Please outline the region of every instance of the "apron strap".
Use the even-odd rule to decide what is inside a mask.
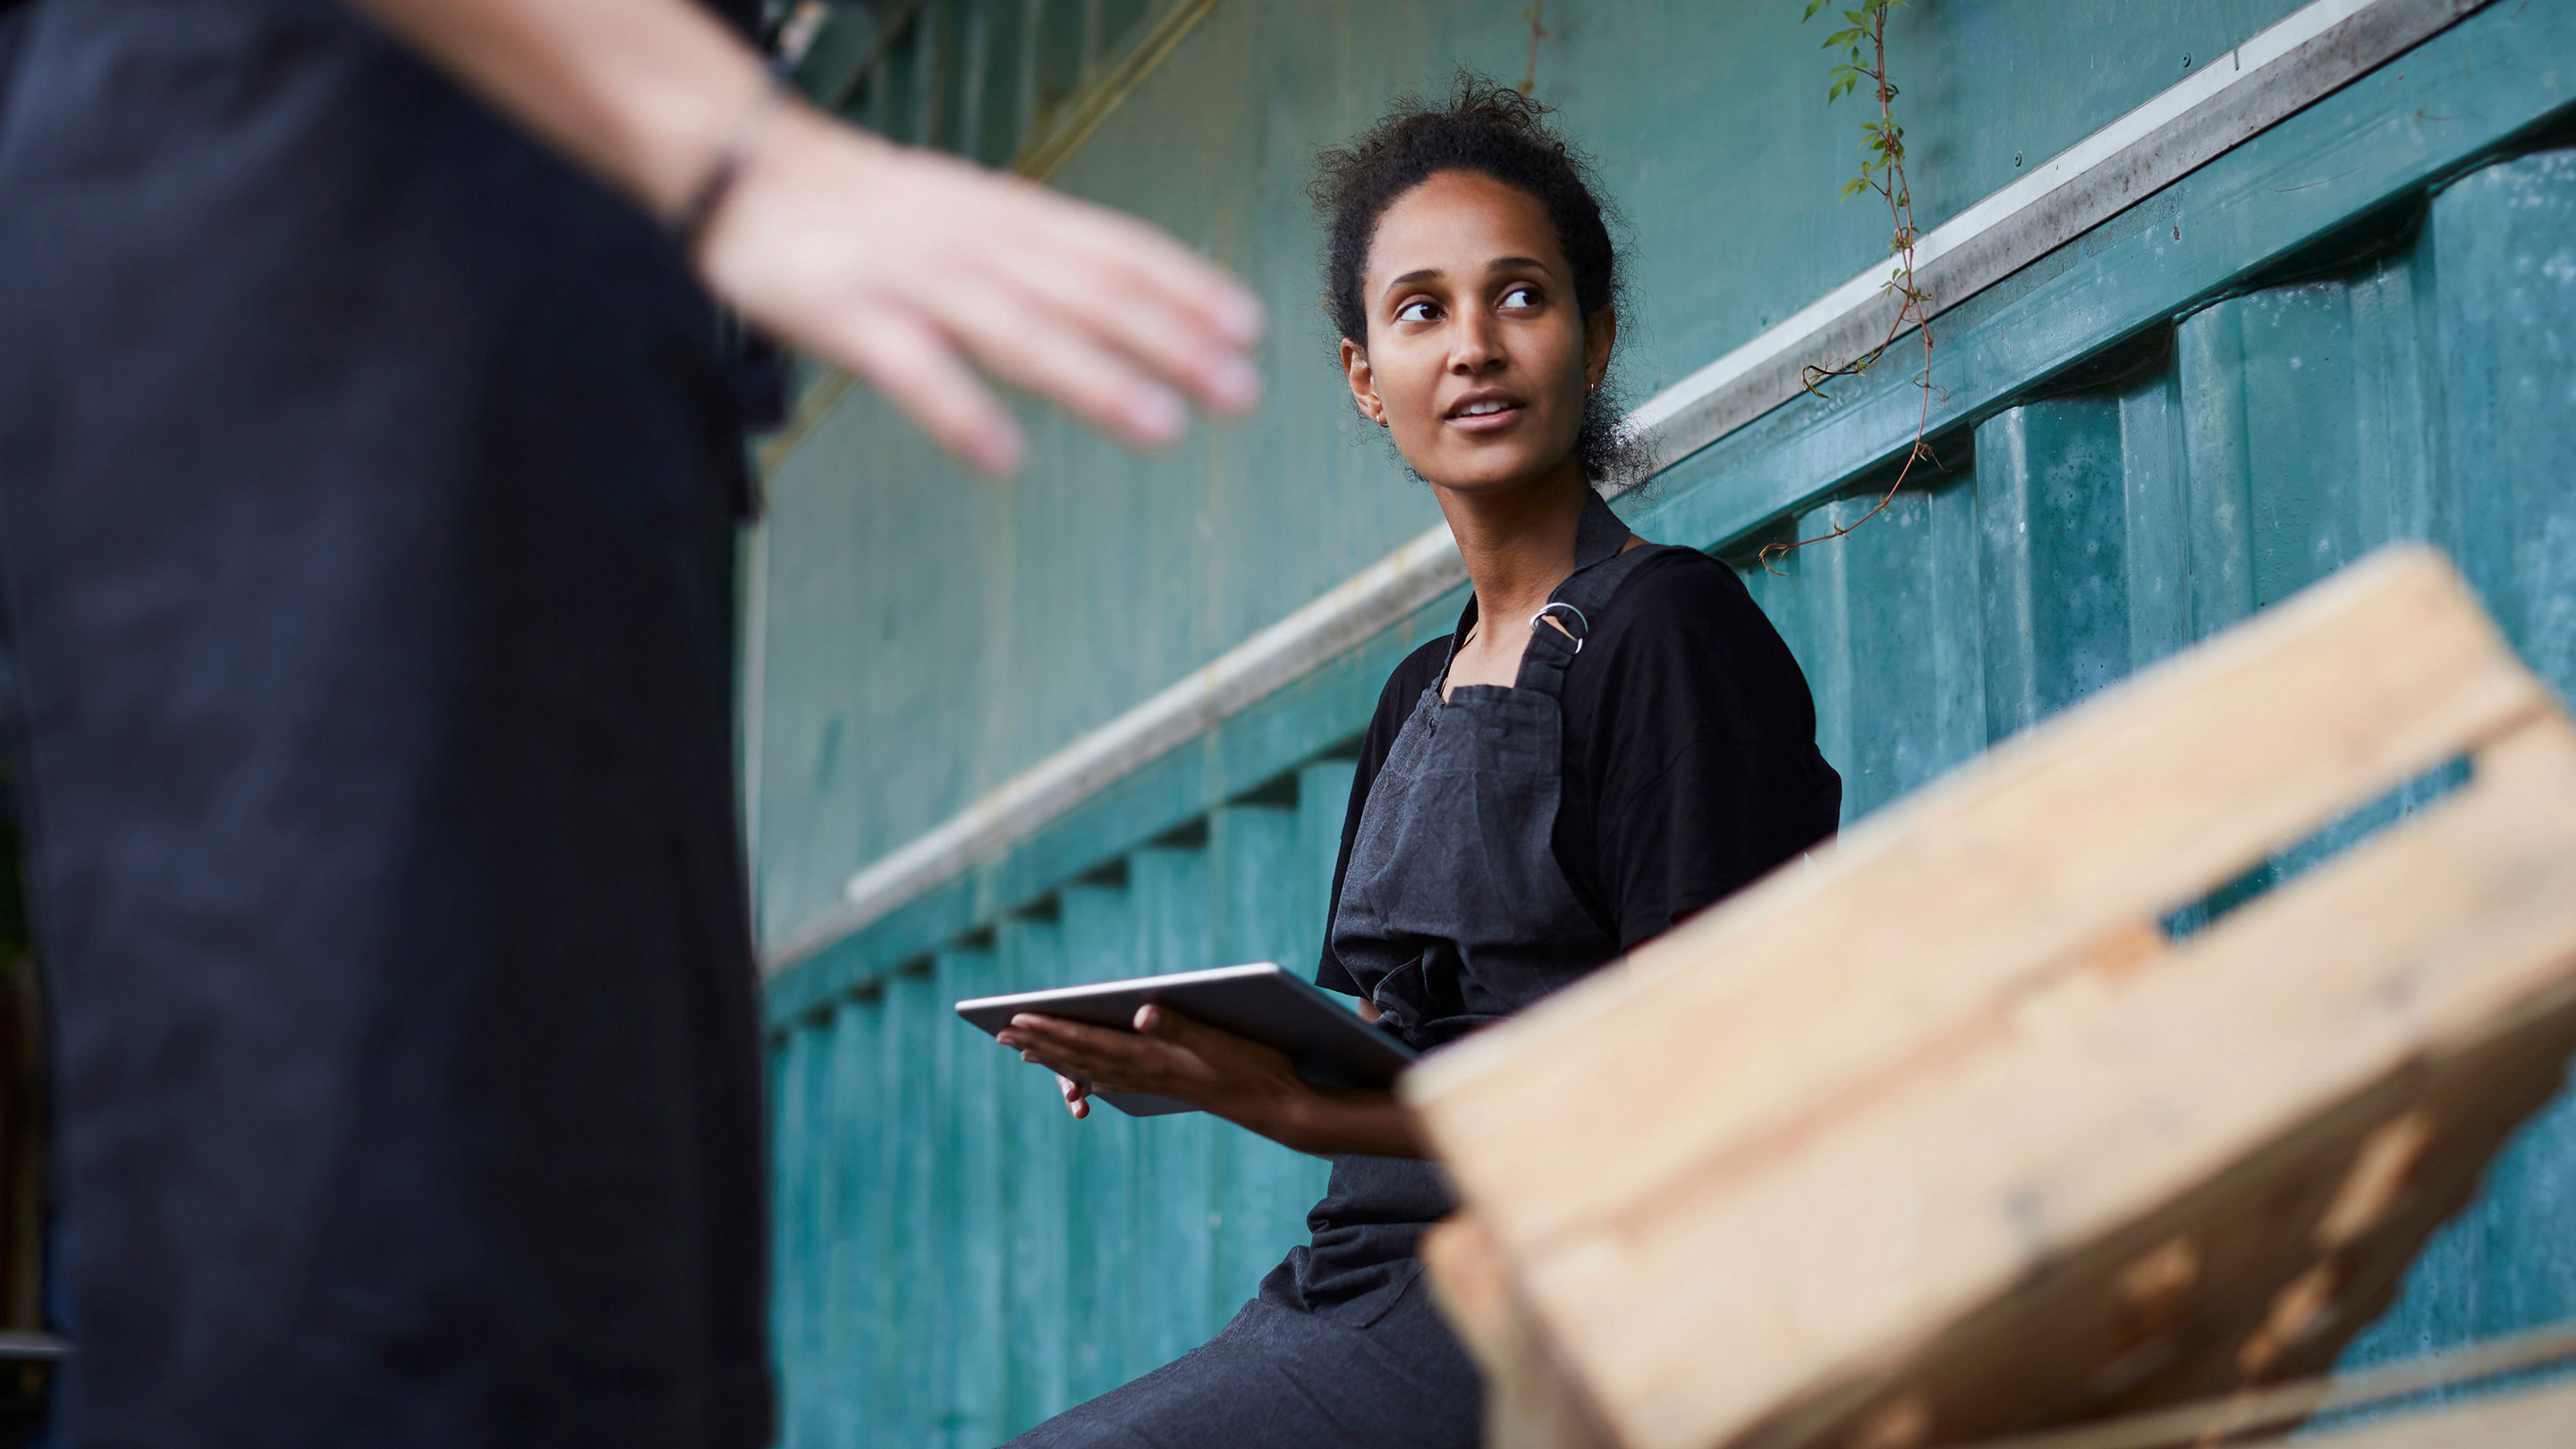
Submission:
[[[1622,551],[1631,531],[1597,494],[1588,494],[1578,530],[1575,570],[1553,591],[1547,604],[1531,619],[1532,637],[1524,652],[1516,687],[1535,688],[1553,697],[1560,694],[1565,670],[1580,652],[1595,617],[1636,568],[1665,550],[1651,545]]]
[[[1636,567],[1665,549],[1655,545],[1621,551],[1632,533],[1598,494],[1587,490],[1576,539],[1575,568],[1529,621],[1533,636],[1524,653],[1515,688],[1536,688],[1554,698],[1560,693],[1564,668],[1581,649],[1592,619]],[[1477,618],[1476,603],[1471,594],[1453,631],[1432,691],[1442,692],[1458,647]],[[1551,615],[1564,632],[1544,622]]]

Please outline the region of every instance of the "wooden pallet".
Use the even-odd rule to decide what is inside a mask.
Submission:
[[[2437,554],[2388,551],[2032,731],[1853,832],[1812,868],[1786,871],[1534,1011],[1427,1060],[1404,1085],[1467,1206],[1424,1250],[1437,1288],[1495,1383],[1494,1443],[1664,1449],[1915,1449],[2179,1402],[2316,1372],[2384,1305],[2422,1239],[2462,1203],[2513,1126],[2556,1091],[2576,1040],[2576,732]],[[2468,782],[2389,829],[2177,942],[2158,923],[2370,800],[2464,758]]]
[[[2298,1449],[2565,1449],[2576,1442],[2576,1387],[2562,1386],[2470,1401],[2455,1407],[2410,1414],[2359,1428],[2298,1441]]]

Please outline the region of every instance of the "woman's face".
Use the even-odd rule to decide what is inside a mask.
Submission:
[[[1534,196],[1479,172],[1443,170],[1394,200],[1378,222],[1361,282],[1368,323],[1364,350],[1346,338],[1340,351],[1356,402],[1366,416],[1387,426],[1405,461],[1437,487],[1470,492],[1506,489],[1551,475],[1569,461],[1579,436],[1586,394],[1598,383],[1608,363],[1615,325],[1607,308],[1586,323],[1555,226]]]

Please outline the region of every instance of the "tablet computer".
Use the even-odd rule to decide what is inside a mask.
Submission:
[[[962,1019],[990,1034],[999,1034],[1015,1014],[1026,1012],[1128,1030],[1139,1006],[1159,1003],[1203,1023],[1267,1044],[1288,1056],[1302,1078],[1321,1087],[1386,1088],[1416,1055],[1395,1037],[1368,1024],[1316,986],[1270,962],[1074,986],[959,1001],[954,1008]],[[1100,1099],[1135,1117],[1197,1110],[1190,1104],[1147,1094],[1099,1093]]]

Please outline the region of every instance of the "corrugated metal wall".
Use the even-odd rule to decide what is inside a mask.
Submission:
[[[2576,696],[2576,490],[2566,452],[2576,433],[2576,150],[2493,163],[2338,245],[2325,274],[2253,287],[2123,343],[2088,369],[2103,381],[2020,401],[1940,443],[1947,472],[1850,536],[1745,576],[1810,673],[1827,753],[1846,774],[1848,814],[1862,815],[2111,681],[2283,597],[2393,538],[2434,540],[2457,558],[2525,659]],[[790,1023],[775,1049],[779,1259],[777,1321],[792,1444],[985,1444],[1175,1356],[1213,1331],[1299,1232],[1321,1168],[1199,1117],[1066,1123],[1043,1078],[956,1024],[945,1006],[963,995],[1236,960],[1311,958],[1350,766],[1322,758],[1001,919],[876,988]],[[2576,1314],[2576,1106],[2564,1100],[2506,1156],[2483,1199],[2426,1253],[2399,1307],[2355,1345],[2355,1359],[2387,1358]],[[1859,496],[1805,509],[1786,526],[1812,534],[1867,510]]]
[[[2260,288],[2212,305],[2123,350],[2137,370],[2111,383],[2013,406],[1976,426],[1960,475],[1898,501],[1847,540],[1803,550],[1747,581],[1806,666],[1818,699],[1824,750],[1845,771],[1848,815],[1864,814],[2124,674],[2247,616],[2394,539],[2431,540],[2457,560],[2521,654],[2567,698],[2576,697],[2576,360],[2576,151],[2551,151],[2484,168],[2445,190],[2379,254],[2310,280]],[[2576,1315],[2576,1099],[2562,1098],[2499,1164],[2484,1197],[2421,1258],[2398,1307],[2354,1344],[2348,1363],[2389,1359]],[[1809,535],[1867,510],[1865,500],[1830,502],[1796,520]]]
[[[965,997],[1241,960],[1311,961],[1353,767],[1327,759],[1301,768],[1266,797],[1239,801],[994,923],[991,929],[798,1026],[772,1051],[779,1275],[774,1309],[792,1445],[986,1445],[1171,1359],[1213,1334],[1303,1231],[1303,1213],[1323,1189],[1324,1165],[1200,1115],[1133,1120],[1107,1108],[1082,1124],[1068,1120],[1048,1078],[956,1021],[948,1004]]]

